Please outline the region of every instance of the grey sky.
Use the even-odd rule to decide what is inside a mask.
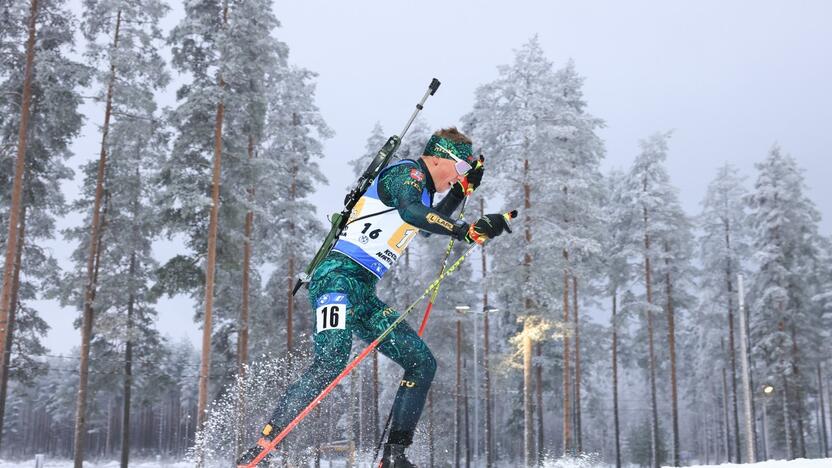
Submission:
[[[388,135],[399,131],[432,77],[442,80],[440,91],[428,101],[422,116],[432,127],[455,125],[472,106],[476,86],[496,78],[498,65],[511,63],[514,51],[536,33],[548,57],[558,68],[572,57],[580,74],[586,78],[584,89],[589,112],[605,120],[608,126],[599,133],[606,142],[607,156],[604,167],[627,167],[638,152],[638,140],[658,130],[674,129],[668,166],[687,213],[697,214],[706,185],[722,162],[734,163],[754,182],[754,163],[761,160],[776,141],[805,168],[809,194],[823,214],[822,233],[832,234],[832,165],[830,161],[832,109],[832,3],[823,1],[779,2],[669,2],[623,1],[543,2],[445,1],[396,2],[384,1],[325,2],[309,1],[275,2],[275,11],[282,24],[276,35],[289,45],[291,63],[319,72],[317,101],[328,124],[337,132],[326,144],[326,158],[321,164],[331,183],[316,194],[320,216],[339,209],[345,187],[352,182],[346,162],[361,153],[374,123],[379,120]],[[71,324],[77,312],[43,302],[44,315],[53,328],[46,343],[57,352],[64,352],[81,341]],[[190,302],[180,298],[160,304],[160,330],[173,336],[198,337]],[[74,147],[77,167],[81,160],[97,156],[98,130],[104,112],[95,105],[87,104],[88,126]],[[166,242],[158,248],[161,256],[170,256],[178,244]],[[164,96],[165,105],[173,105],[173,92],[180,81],[176,79]],[[71,248],[55,241],[55,251],[64,261]],[[183,12],[174,9],[166,23],[173,25]],[[70,197],[78,193],[77,181],[64,188]]]

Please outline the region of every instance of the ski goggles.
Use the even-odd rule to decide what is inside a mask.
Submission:
[[[467,161],[463,160],[457,156],[449,149],[437,143],[434,147],[449,156],[453,160],[455,161],[455,169],[458,175],[462,176],[467,174],[473,168]]]

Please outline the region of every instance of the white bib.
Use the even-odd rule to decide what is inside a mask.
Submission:
[[[397,210],[386,205],[379,199],[378,190],[379,179],[384,172],[395,165],[404,164],[412,165],[412,162],[402,161],[384,169],[356,204],[345,229],[332,250],[342,253],[366,268],[376,276],[380,278],[392,267],[417,233],[419,229],[405,222],[400,216]],[[426,206],[430,207],[430,193],[424,188],[422,195],[422,203]]]
[[[316,333],[331,330],[344,330],[346,326],[349,303],[347,295],[342,293],[327,293],[318,298],[316,312]]]

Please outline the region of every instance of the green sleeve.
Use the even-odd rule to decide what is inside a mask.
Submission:
[[[437,234],[452,235],[459,238],[464,235],[464,226],[455,226],[453,219],[431,207],[425,206],[421,201],[422,193],[425,188],[428,175],[423,173],[416,164],[400,164],[386,170],[382,175],[379,181],[378,191],[380,199],[385,205],[396,208],[404,221],[422,230]]]

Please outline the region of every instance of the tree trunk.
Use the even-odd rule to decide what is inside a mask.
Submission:
[[[465,444],[465,468],[470,468],[471,464],[471,443],[469,425],[469,399],[467,377],[465,377],[463,385],[464,391],[463,399],[464,403],[464,410]]]
[[[578,305],[578,292],[577,279],[573,274],[572,279],[572,285],[573,293],[572,297],[573,307],[573,317],[575,356],[574,355],[575,367],[574,383],[575,391],[575,399],[574,403],[575,415],[575,425],[576,449],[578,453],[582,453],[582,435],[581,412],[581,370],[580,343]]]
[[[680,459],[680,446],[678,416],[678,397],[676,363],[675,332],[675,316],[672,295],[672,282],[670,272],[670,263],[668,257],[670,253],[669,245],[665,241],[665,252],[668,256],[665,257],[665,280],[667,300],[666,305],[666,309],[668,325],[668,342],[670,361],[671,385],[672,421],[673,445],[673,460],[674,466],[681,466]]]
[[[731,413],[733,418],[734,446],[733,461],[737,463],[741,463],[740,442],[740,430],[739,416],[737,406],[737,368],[736,347],[734,343],[734,322],[733,289],[730,277],[731,273],[730,265],[726,272],[728,288],[728,354],[731,364],[731,372],[729,380],[731,383]]]
[[[211,188],[211,206],[208,232],[204,302],[204,313],[200,370],[198,390],[197,417],[197,429],[205,422],[210,369],[214,289],[219,206],[220,201],[219,197],[221,177],[222,141],[222,132],[225,108],[223,95],[225,84],[223,77],[219,75],[218,82],[220,96],[215,115],[214,140],[214,151]],[[223,25],[227,25],[228,7],[226,0],[223,5]],[[198,456],[197,465],[201,466],[203,462],[201,450]]]
[[[435,450],[434,441],[434,432],[433,409],[432,393],[430,389],[427,397],[428,415],[428,438],[429,460],[429,468],[434,468],[434,454]],[[378,437],[375,438],[378,440]]]
[[[111,443],[112,421],[113,417],[112,413],[113,401],[113,397],[108,398],[107,405],[107,415],[105,437],[105,447],[103,452],[105,456],[109,457],[111,448]]]
[[[533,410],[531,396],[531,369],[529,369],[529,380],[527,383],[528,401],[526,401],[526,395],[524,395],[524,407],[528,410],[525,416],[526,420],[526,428],[525,455],[527,463],[531,462],[533,455],[533,447],[534,443],[532,438],[534,433],[532,414]],[[524,232],[525,250],[523,263],[527,281],[531,273],[532,257],[530,253],[532,239],[531,224],[526,222]],[[527,214],[532,206],[531,200],[532,192],[532,186],[528,181],[528,176],[530,172],[530,163],[528,159],[524,159],[524,181],[523,185],[524,197],[524,209]],[[526,316],[533,312],[533,300],[527,296],[524,299],[524,307]],[[541,401],[540,412],[543,410]],[[527,359],[531,359],[530,353]],[[532,352],[531,347],[528,352]],[[542,384],[542,374],[541,376],[541,386]]]
[[[770,444],[768,434],[767,408],[768,402],[768,397],[764,397],[763,401],[762,422],[762,428],[763,432],[762,436],[763,446],[763,460],[768,460],[770,457]]]
[[[356,445],[360,444],[360,420],[361,416],[359,408],[360,395],[359,394],[359,388],[361,377],[359,368],[350,375],[349,396],[349,430],[350,438]]]
[[[618,342],[617,325],[617,290],[614,290],[612,300],[612,366],[613,401],[615,438],[616,468],[621,468],[620,431],[619,409],[618,396],[618,376],[617,353]]]
[[[714,405],[707,410],[705,425],[706,423],[706,465],[711,464],[712,460],[713,460],[715,464],[718,459],[718,444],[717,442],[719,438],[718,430],[718,426],[715,422],[714,412],[717,405]]]
[[[643,219],[645,228],[644,235],[644,259],[645,277],[646,297],[648,305],[647,310],[649,366],[649,370],[651,393],[651,466],[654,468],[659,468],[658,451],[658,417],[656,387],[655,364],[653,317],[652,308],[652,278],[650,253],[650,238],[648,228],[648,215],[646,207],[643,207]],[[643,185],[646,192],[646,179]]]
[[[524,324],[522,344],[524,368],[524,385],[523,389],[524,399],[524,466],[528,468],[534,465],[533,440],[532,385],[532,341],[529,335],[528,328],[528,320]]]
[[[293,325],[294,303],[294,297],[293,293],[295,270],[295,262],[294,253],[291,248],[288,254],[287,281],[287,315],[286,319],[287,349],[288,361],[291,365],[292,356],[291,353],[293,346]],[[294,203],[296,196],[296,181],[297,167],[293,166],[291,172],[290,190],[289,197],[290,203]],[[294,223],[289,221],[290,238],[294,238]]]
[[[741,374],[743,390],[745,430],[746,432],[746,455],[748,463],[755,463],[757,457],[756,436],[753,398],[752,394],[753,384],[751,380],[751,375],[749,359],[748,333],[746,312],[744,300],[743,276],[739,273],[738,278],[738,310],[740,325],[740,342]]]
[[[788,460],[794,459],[793,441],[791,431],[791,419],[789,414],[788,401],[788,382],[784,375],[783,378],[782,406],[783,416],[784,425],[783,426],[785,434],[786,455]]]
[[[493,442],[494,438],[493,431],[493,408],[491,403],[492,399],[492,384],[490,372],[489,355],[489,332],[489,323],[488,310],[486,309],[484,316],[484,361],[483,361],[486,392],[485,399],[486,419],[485,438],[486,460],[486,468],[493,468],[495,459],[494,447]]]
[[[563,421],[563,454],[567,454],[572,453],[571,423],[572,413],[570,403],[570,394],[571,390],[570,377],[570,351],[569,328],[569,276],[568,269],[565,268],[563,274],[563,318],[562,318],[564,330],[563,338],[562,377]],[[568,265],[568,252],[564,249],[562,253],[564,259],[564,263]]]
[[[732,407],[733,425],[734,439],[733,437],[734,449],[734,459],[736,463],[741,463],[741,455],[738,410],[738,403],[736,383],[736,353],[734,325],[733,300],[733,287],[732,278],[733,274],[730,259],[728,256],[726,263],[726,283],[728,295],[727,299],[728,315],[728,341],[730,365],[731,403]],[[724,227],[724,236],[726,248],[729,252],[731,248],[730,231],[730,224],[726,219],[723,223]]]
[[[136,255],[134,251],[131,255],[129,268],[130,288],[127,307],[127,339],[125,344],[124,365],[124,382],[123,391],[122,414],[121,455],[121,468],[127,468],[129,463],[130,435],[130,412],[132,377],[132,359],[134,326],[133,322],[135,298],[135,293],[132,286],[135,279]]]
[[[2,435],[3,431],[9,373],[14,328],[18,306],[18,298],[20,274],[22,267],[22,254],[25,241],[25,224],[27,207],[24,203],[21,208],[21,214],[19,224],[19,229],[17,246],[14,265],[14,269],[7,326],[7,337],[5,341],[5,348],[3,356],[3,369],[0,373],[0,404],[0,444],[2,441]]]
[[[828,411],[830,422],[832,424],[832,386],[829,380],[827,380],[827,385],[826,402],[828,407]],[[828,429],[832,432],[832,426]],[[832,447],[830,447],[830,451],[832,451]]]
[[[544,455],[544,421],[543,400],[542,396],[543,392],[542,367],[542,354],[541,350],[542,346],[539,342],[535,345],[538,362],[535,366],[536,380],[536,402],[538,411],[537,412],[537,427],[538,431],[537,438],[537,463],[541,465]]]
[[[485,448],[486,468],[493,468],[494,462],[494,457],[492,441],[493,417],[491,402],[491,395],[492,391],[491,382],[489,360],[489,316],[488,292],[486,280],[487,276],[487,268],[486,245],[481,246],[482,278],[483,289],[484,335],[483,340],[484,346],[483,365],[486,395],[485,396],[486,423],[485,430]],[[481,216],[484,215],[484,199],[480,196],[480,204]]]
[[[373,441],[377,441],[380,439],[379,426],[379,376],[378,355],[378,351],[374,349],[373,353],[372,364],[373,368],[372,375],[373,380],[372,383],[373,388],[372,393],[372,414],[373,428],[372,433]]]
[[[12,189],[12,197],[9,215],[9,227],[7,240],[2,283],[2,290],[0,294],[0,354],[0,363],[6,363],[7,341],[11,341],[10,332],[10,321],[11,299],[13,286],[14,262],[17,255],[18,232],[22,207],[22,195],[31,98],[31,87],[34,71],[33,64],[35,52],[35,42],[36,22],[38,10],[38,0],[32,0],[28,25],[28,36],[26,50],[26,61],[22,93],[20,126],[19,124],[17,156],[15,163],[15,171]],[[0,382],[6,381],[6,366],[0,366]]]
[[[798,365],[799,353],[797,342],[795,326],[791,325],[792,357],[792,368],[795,384],[795,399],[797,403],[796,413],[797,435],[796,443],[797,441],[798,458],[806,458],[803,414],[804,410],[803,405],[803,396],[800,369]]]
[[[112,110],[113,90],[116,77],[115,59],[111,56],[111,66],[106,98],[104,123],[102,127],[102,138],[93,211],[87,266],[87,280],[84,299],[79,374],[79,387],[77,396],[76,409],[74,455],[74,467],[79,468],[83,466],[86,425],[86,400],[89,366],[90,343],[91,339],[93,322],[93,302],[95,295],[96,258],[99,254],[98,249],[101,223],[100,216],[107,155],[107,141]],[[112,49],[118,50],[119,35],[121,23],[121,10],[117,14]]]
[[[252,248],[251,238],[253,223],[253,212],[250,208],[246,214],[244,230],[244,250],[242,280],[242,296],[239,337],[238,342],[238,371],[241,376],[244,374],[244,367],[248,360],[249,314],[249,289]],[[254,146],[254,138],[250,135],[248,141],[248,160],[250,164],[253,160]],[[249,202],[254,202],[255,189],[252,185],[248,191]]]
[[[732,459],[731,442],[731,428],[729,414],[729,401],[727,379],[725,366],[723,364],[722,371],[723,401],[723,421],[725,433],[725,443],[726,459],[729,463]],[[722,354],[725,355],[724,342],[724,338],[720,340]]]
[[[461,395],[462,391],[461,386],[461,321],[457,316],[456,325],[456,370],[455,393],[455,409],[454,426],[455,436],[454,453],[455,467],[459,468],[461,456]]]
[[[243,262],[242,267],[242,291],[240,319],[237,346],[238,368],[238,389],[237,410],[236,437],[237,453],[241,452],[244,437],[243,430],[244,425],[243,418],[245,414],[245,398],[244,387],[245,367],[248,361],[249,316],[250,278],[252,247],[251,239],[253,222],[253,212],[250,208],[246,214],[244,229]],[[247,151],[249,165],[253,161],[254,149],[254,137],[249,134]],[[248,190],[248,199],[250,203],[254,203],[255,188],[252,184]]]
[[[820,363],[818,363],[816,368],[817,372],[818,388],[821,429],[821,440],[820,444],[822,456],[825,458],[829,457],[829,451],[825,409],[823,380],[822,376]]]

